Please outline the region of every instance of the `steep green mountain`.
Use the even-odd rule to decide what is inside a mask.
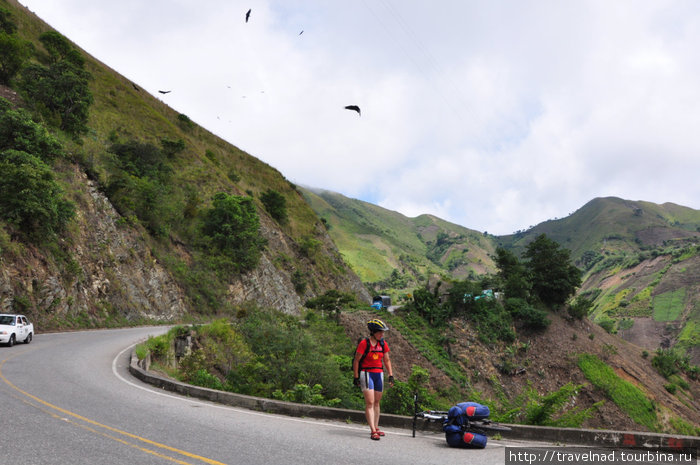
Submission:
[[[0,136],[0,159],[6,176],[0,176],[0,310],[29,313],[40,331],[50,327],[111,325],[143,320],[168,320],[240,312],[249,304],[270,306],[297,314],[305,301],[332,289],[353,293],[366,302],[370,297],[362,283],[344,262],[318,218],[297,189],[280,172],[202,128],[71,43],[14,0],[0,0],[0,38],[4,43],[0,95],[0,116],[4,121]]]
[[[594,199],[566,218],[544,222],[526,231],[521,231],[513,235],[498,237],[499,244],[521,251],[527,243],[540,234],[545,234],[565,247],[571,250],[572,256],[584,268],[597,259],[602,254],[628,254],[657,249],[670,245],[692,242],[700,236],[700,211],[668,203],[660,205],[641,201],[630,201],[612,197]]]
[[[428,275],[442,276],[443,280],[473,278],[496,272],[491,256],[499,245],[520,255],[528,243],[543,233],[571,251],[572,260],[583,271],[583,283],[578,294],[594,302],[590,318],[610,331],[651,351],[661,347],[678,347],[697,364],[700,358],[700,211],[668,203],[663,205],[615,198],[596,198],[565,218],[544,222],[528,230],[505,236],[487,236],[429,215],[408,218],[398,213],[327,191],[304,189],[303,193],[316,213],[323,219],[343,256],[366,283],[374,283],[377,290],[426,285]],[[410,276],[411,280],[397,281],[394,270],[398,270],[400,277]]]
[[[641,201],[630,201],[617,198],[596,198],[566,218],[545,222],[527,231],[497,238],[500,245],[520,252],[530,240],[544,233],[572,251],[572,257],[583,273],[583,284],[578,294],[593,301],[594,305],[590,318],[606,328],[647,349],[675,347],[684,350],[697,364],[700,359],[700,211],[669,203],[660,205]]]
[[[392,288],[401,289],[415,287],[420,283],[426,283],[431,276],[448,276],[454,278],[472,278],[496,271],[491,256],[495,251],[493,238],[478,232],[440,219],[431,215],[423,215],[413,218],[361,201],[348,198],[340,194],[324,190],[306,188],[301,191],[313,209],[324,222],[344,258],[365,283],[375,283],[377,288]]]

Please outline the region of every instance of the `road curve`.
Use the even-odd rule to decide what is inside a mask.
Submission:
[[[4,463],[93,465],[140,464],[301,464],[305,465],[356,464],[368,461],[384,464],[463,464],[467,460],[486,465],[504,463],[505,445],[525,445],[491,440],[485,450],[461,450],[447,448],[442,435],[428,434],[412,438],[409,431],[387,428],[387,436],[379,441],[370,441],[368,428],[347,423],[294,418],[262,413],[205,402],[164,392],[134,379],[127,371],[129,350],[135,343],[166,330],[158,327],[38,334],[31,344],[0,349],[0,416],[3,422],[0,444]]]

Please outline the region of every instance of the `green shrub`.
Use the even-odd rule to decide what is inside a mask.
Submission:
[[[5,84],[9,84],[22,67],[27,59],[31,57],[34,49],[32,43],[24,40],[16,35],[17,26],[12,19],[12,15],[10,11],[4,8],[0,8],[0,83]]]
[[[34,62],[23,69],[18,83],[29,103],[44,116],[47,121],[57,126],[68,133],[76,135],[87,132],[87,122],[89,114],[89,108],[94,100],[88,84],[92,77],[89,72],[83,70],[84,60],[78,51],[74,49],[68,40],[55,31],[50,31],[42,34],[40,39],[48,53],[48,67]]]
[[[611,334],[615,333],[616,320],[608,318],[604,318],[600,320],[599,319],[598,323],[605,331]]]
[[[7,100],[0,98],[0,152],[10,149],[26,152],[36,156],[45,161],[53,159],[62,154],[63,150],[60,142],[49,133],[44,126],[33,121],[29,112],[23,109],[13,110]]]
[[[542,395],[532,386],[525,387],[520,394],[512,398],[508,397],[496,379],[492,379],[492,383],[497,393],[497,404],[491,407],[491,418],[497,421],[561,427],[568,428],[580,428],[585,421],[593,416],[602,405],[603,401],[594,404],[590,407],[584,409],[580,407],[572,406],[576,401],[579,391],[582,386],[569,383],[554,391]]]
[[[331,289],[324,293],[323,295],[307,300],[305,306],[310,309],[330,311],[339,311],[343,308],[356,305],[357,301],[356,297],[353,294],[341,292],[335,289]]]
[[[300,251],[305,257],[312,259],[318,251],[320,249],[321,243],[320,241],[312,237],[307,236],[303,237],[299,243]]]
[[[700,436],[700,426],[696,426],[680,418],[676,417],[670,417],[669,421],[674,431],[678,434],[690,436]]]
[[[247,344],[243,335],[231,323],[224,319],[220,319],[212,322],[211,324],[202,326],[196,328],[195,335],[201,348],[202,354],[209,369],[214,368],[219,372],[226,376],[237,366],[247,363],[252,360],[254,356]]]
[[[590,382],[605,393],[618,407],[626,413],[637,423],[645,426],[654,431],[658,429],[658,421],[654,405],[638,387],[629,382],[618,377],[614,370],[596,356],[591,354],[581,354],[578,360],[579,367]]]
[[[145,344],[141,343],[143,344],[137,344],[134,349],[135,355],[136,355],[138,360],[143,360],[148,356],[149,352],[149,351]]]
[[[31,307],[31,303],[30,299],[26,296],[22,295],[15,295],[12,301],[12,306],[13,310],[17,313],[28,313]]]
[[[0,8],[0,32],[4,32],[8,34],[12,34],[16,32],[17,28],[16,24],[12,20],[12,15],[10,11],[4,8]]]
[[[481,299],[472,305],[472,313],[468,316],[475,324],[478,331],[478,336],[481,341],[487,343],[492,343],[497,341],[512,342],[515,340],[515,334],[510,313],[497,301],[485,299]]]
[[[162,138],[161,141],[162,152],[169,158],[171,158],[175,155],[185,150],[186,146],[184,141],[181,139],[176,140],[172,140],[167,138]]]
[[[272,217],[281,224],[284,224],[288,221],[286,200],[284,196],[277,191],[272,189],[269,189],[261,195],[261,200],[265,208]]]
[[[0,154],[0,218],[14,225],[30,237],[41,241],[49,239],[65,229],[66,224],[75,216],[75,208],[73,203],[65,199],[63,190],[55,180],[52,170],[38,158],[25,152],[9,150]]]
[[[155,337],[151,336],[147,339],[146,346],[153,356],[160,358],[166,357],[169,351],[170,347],[170,340],[167,334]]]
[[[567,408],[567,404],[576,398],[582,385],[575,385],[572,383],[568,383],[557,390],[542,396],[534,396],[528,403],[526,407],[525,420],[525,424],[534,425],[542,425],[566,427],[579,427],[583,421],[591,417],[593,413],[598,408],[584,410],[582,413],[578,408]],[[565,412],[562,417],[556,418],[563,412]]]
[[[307,404],[333,407],[338,405],[341,401],[340,399],[336,398],[330,399],[326,399],[323,394],[323,388],[319,383],[312,386],[305,384],[297,384],[291,389],[283,393],[280,389],[273,391],[272,398],[285,401]]]
[[[382,409],[387,413],[402,415],[413,415],[414,411],[414,395],[416,396],[419,403],[434,409],[436,401],[435,396],[429,393],[428,389],[429,373],[426,369],[413,364],[411,374],[407,382],[395,381],[395,386],[386,390],[382,400]]]
[[[167,189],[162,183],[147,177],[141,178],[125,172],[118,172],[111,176],[105,192],[115,207],[123,217],[128,218],[136,217],[153,235],[162,237],[167,235],[169,228],[168,219],[174,215],[169,210],[172,206],[167,200]]]
[[[0,83],[5,84],[10,84],[13,79],[17,75],[24,65],[26,61],[30,58],[33,52],[33,45],[14,34],[4,31],[0,31]]]
[[[182,129],[186,130],[190,130],[194,128],[195,126],[194,122],[186,115],[184,114],[178,114],[177,119],[178,124]]]
[[[295,270],[292,275],[291,280],[297,294],[302,295],[305,291],[307,287],[307,283],[304,272],[300,270]]]
[[[260,222],[252,198],[230,195],[222,192],[215,195],[213,199],[213,207],[205,212],[205,217],[202,232],[214,248],[214,252],[225,259],[217,262],[222,266],[227,266],[239,271],[249,270],[257,266],[265,242],[259,232]]]
[[[683,365],[687,365],[687,359],[680,354],[677,350],[671,349],[657,349],[656,353],[651,361],[652,365],[663,377],[667,379],[680,370]]]
[[[587,318],[593,306],[593,302],[590,300],[580,295],[568,308],[568,312],[571,317],[581,320]]]
[[[134,140],[126,142],[111,144],[109,151],[115,155],[115,163],[118,168],[136,177],[146,177],[162,181],[167,181],[173,170],[167,162],[167,155],[155,145]]]
[[[246,363],[233,367],[227,378],[227,389],[247,394],[271,397],[276,390],[280,396],[302,395],[306,388],[300,388],[299,385],[306,385],[311,393],[316,385],[322,386],[319,393],[329,402],[335,403],[334,399],[341,399],[340,406],[347,408],[358,408],[362,403],[359,391],[354,390],[352,384],[352,373],[348,368],[351,358],[347,355],[337,355],[351,352],[352,345],[341,327],[331,321],[306,315],[304,324],[297,318],[278,311],[263,309],[251,309],[237,325],[237,331],[244,336],[247,344],[254,356]]]
[[[189,383],[198,386],[219,390],[223,389],[223,384],[220,379],[215,376],[211,374],[205,369],[198,369],[194,374],[189,380]]]
[[[545,329],[552,323],[547,317],[547,312],[536,308],[523,299],[514,298],[506,299],[505,306],[506,310],[517,320],[521,322],[523,326],[530,329],[541,330]]]

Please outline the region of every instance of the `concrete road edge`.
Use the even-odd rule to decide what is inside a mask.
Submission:
[[[129,371],[133,376],[146,383],[165,390],[192,397],[232,406],[245,408],[257,411],[300,417],[344,421],[362,424],[365,423],[364,411],[300,404],[221,391],[191,385],[164,377],[145,369],[132,351],[130,358]],[[500,433],[503,438],[552,443],[556,445],[582,445],[602,447],[636,448],[661,448],[675,450],[697,449],[700,445],[700,437],[641,432],[632,432],[519,425],[508,425],[512,431]],[[413,429],[413,417],[388,414],[382,414],[381,423],[386,426],[408,429]],[[441,425],[418,420],[415,430],[422,431],[441,432]]]

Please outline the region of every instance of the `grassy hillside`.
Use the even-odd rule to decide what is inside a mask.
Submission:
[[[594,305],[590,318],[608,329],[649,350],[675,346],[692,357],[696,364],[700,359],[700,283],[700,211],[669,203],[660,205],[648,202],[625,200],[611,197],[594,199],[566,218],[544,222],[529,230],[498,238],[499,245],[521,252],[530,240],[544,233],[572,251],[572,258],[583,273],[584,280],[579,294],[593,301]]]
[[[431,215],[423,215],[413,218],[362,201],[351,199],[336,193],[308,188],[303,190],[303,194],[313,209],[326,224],[330,234],[346,260],[364,282],[375,283],[382,288],[410,288],[427,283],[429,277],[433,275],[472,279],[495,270],[491,256],[494,252],[493,239],[480,233],[445,221]]]
[[[445,280],[473,279],[495,272],[492,256],[497,245],[509,249],[520,255],[528,243],[540,234],[544,234],[570,250],[573,261],[583,271],[583,283],[578,293],[594,302],[590,318],[595,322],[650,351],[660,347],[678,347],[697,363],[700,358],[700,259],[697,245],[700,241],[700,211],[668,203],[663,205],[612,198],[594,199],[566,218],[548,221],[510,236],[487,236],[428,215],[413,218],[331,192],[305,189],[304,194],[314,210],[324,221],[344,257],[366,283],[374,283],[376,289],[396,288],[393,271],[412,278],[399,283],[406,289],[426,284],[428,275],[439,275]],[[437,236],[442,232],[442,244]]]
[[[60,155],[38,161],[57,180],[74,215],[61,232],[34,240],[11,215],[0,217],[0,253],[4,254],[3,269],[15,269],[22,279],[12,279],[0,296],[0,302],[22,302],[27,313],[34,313],[43,318],[58,306],[69,315],[84,313],[83,321],[96,321],[101,312],[127,314],[133,310],[143,315],[153,313],[140,303],[129,310],[117,308],[133,301],[132,285],[122,282],[126,275],[135,276],[154,264],[177,289],[178,308],[199,314],[229,312],[245,302],[276,306],[297,313],[305,300],[335,288],[352,293],[364,300],[370,299],[362,284],[343,261],[318,218],[298,190],[279,171],[207,131],[71,43],[59,35],[46,40],[50,27],[14,0],[0,0],[0,6],[15,27],[7,28],[13,40],[32,52],[26,55],[22,70],[4,80],[3,95],[12,96],[14,107],[4,117],[34,119],[26,125],[41,127],[60,147]],[[87,118],[72,131],[64,124],[75,109],[50,108],[36,96],[44,88],[33,89],[27,77],[30,69],[56,80],[53,96],[68,96],[75,86],[60,87],[60,78],[86,84]],[[116,260],[107,244],[119,243],[95,215],[108,208],[116,208],[109,230],[127,234],[136,245],[131,246],[131,258]],[[217,215],[213,197],[222,192],[230,200],[219,208],[241,208],[231,220]],[[216,225],[215,221],[240,221],[249,213],[245,226],[256,230],[243,242],[243,228]],[[38,295],[51,275],[61,281],[50,288],[51,299]],[[15,149],[21,138],[9,132],[3,148]],[[98,280],[107,288],[85,298],[79,287],[100,288]],[[126,262],[133,270],[113,270]],[[253,211],[244,213],[250,204]]]
[[[584,255],[597,254],[627,254],[647,250],[654,250],[669,244],[691,241],[700,236],[700,211],[668,203],[659,205],[648,202],[630,201],[612,197],[594,199],[566,218],[544,222],[526,231],[498,238],[499,243],[515,250],[521,250],[534,238],[541,234],[545,234],[570,250],[573,258],[585,267],[586,262],[581,260],[592,260]]]

